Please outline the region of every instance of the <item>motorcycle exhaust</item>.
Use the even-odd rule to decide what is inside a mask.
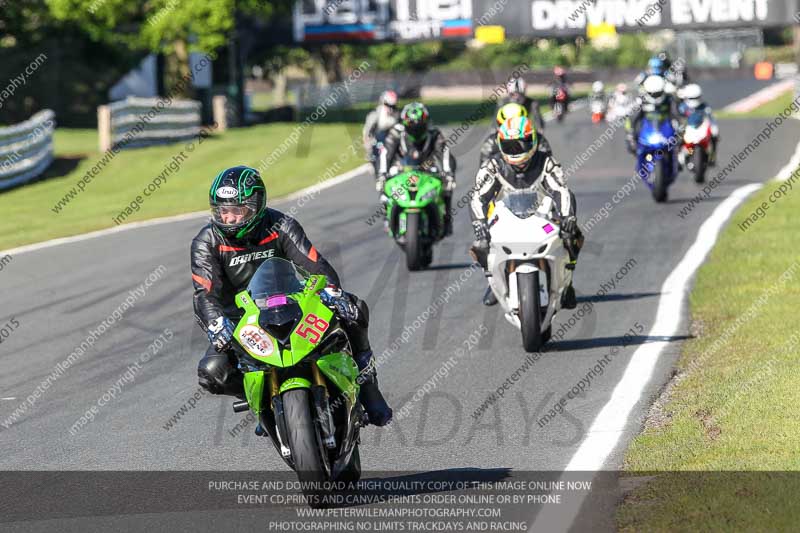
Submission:
[[[234,413],[238,413],[244,412],[248,410],[249,410],[249,403],[245,400],[239,400],[241,401],[237,401],[232,404]]]

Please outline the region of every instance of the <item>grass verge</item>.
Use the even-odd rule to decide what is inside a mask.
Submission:
[[[774,99],[769,101],[750,111],[741,113],[737,112],[723,111],[715,111],[715,115],[719,118],[773,118],[777,115],[785,110],[791,103],[794,98],[793,91],[790,90],[783,93]]]
[[[296,124],[272,124],[233,130],[211,137],[188,153],[185,143],[120,151],[61,212],[56,213],[51,209],[100,159],[95,131],[57,129],[55,140],[57,160],[48,172],[47,179],[0,194],[0,249],[114,226],[113,218],[130,205],[183,149],[185,157],[178,170],[166,176],[166,182],[143,202],[127,222],[208,209],[208,187],[213,177],[225,167],[239,164],[258,165],[296,129]],[[342,124],[315,124],[305,130],[296,144],[292,145],[264,174],[270,197],[275,198],[314,184],[330,168],[335,176],[364,163],[360,140],[360,127]],[[355,152],[350,149],[352,141],[357,141]]]
[[[780,184],[771,181],[736,213],[705,264],[700,269],[691,300],[695,338],[687,342],[678,364],[678,374],[662,397],[663,406],[651,412],[643,432],[635,438],[626,455],[625,475],[656,474],[653,480],[628,494],[616,511],[617,524],[622,531],[795,531],[800,515],[796,501],[800,483],[800,419],[797,414],[800,403],[800,315],[796,312],[800,294],[800,257],[794,244],[800,225],[797,213],[800,208],[800,179],[795,179],[792,190],[772,203],[770,197]],[[744,230],[739,224],[752,217],[766,201],[768,207],[760,218]]]

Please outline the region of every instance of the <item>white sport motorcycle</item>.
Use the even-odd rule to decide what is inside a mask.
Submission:
[[[545,197],[540,207],[536,192],[528,190],[507,193],[491,207],[488,218],[491,240],[487,263],[490,287],[504,310],[506,319],[521,331],[524,350],[528,352],[535,352],[550,339],[552,318],[561,306],[561,294],[571,281],[572,271],[565,268],[570,258],[560,239],[558,225],[550,219],[554,207],[552,199]]]
[[[597,124],[604,120],[607,112],[607,102],[604,95],[599,96],[590,98],[590,103],[591,119],[593,124]]]

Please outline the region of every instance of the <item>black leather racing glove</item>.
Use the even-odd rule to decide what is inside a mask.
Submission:
[[[636,153],[636,143],[632,134],[629,133],[626,137],[626,146],[629,153],[634,154]]]
[[[572,268],[574,268],[574,264],[578,257],[583,241],[583,236],[577,223],[577,220],[575,216],[567,216],[561,221],[560,230],[560,236],[569,255]]]
[[[226,351],[230,347],[232,340],[235,327],[231,321],[225,317],[219,317],[208,324],[207,334],[209,341],[214,347],[217,352],[222,353]]]
[[[345,293],[339,290],[332,290],[326,289],[320,292],[320,298],[324,304],[334,309],[335,313],[342,319],[349,322],[356,322],[359,317],[359,313],[358,308]]]

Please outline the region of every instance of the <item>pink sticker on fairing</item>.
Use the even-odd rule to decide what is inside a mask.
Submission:
[[[554,231],[554,230],[553,226],[549,223],[548,223],[543,226],[543,230],[548,234]]]
[[[266,307],[268,308],[279,306],[287,304],[287,299],[285,295],[275,295],[277,296],[272,296],[268,298]]]

